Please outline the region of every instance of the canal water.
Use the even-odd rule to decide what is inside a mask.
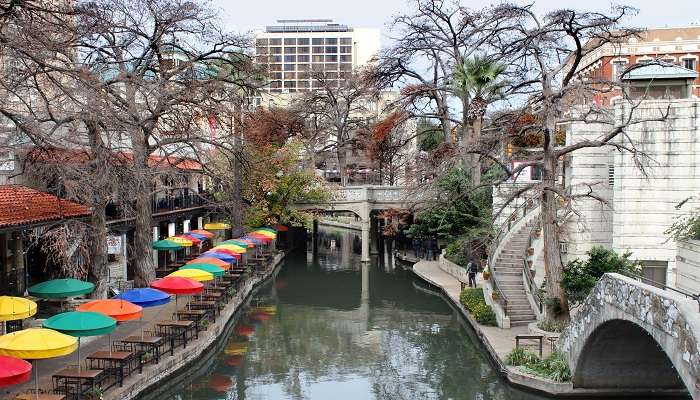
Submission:
[[[410,272],[395,264],[386,248],[383,256],[375,256],[373,263],[361,265],[359,255],[359,237],[354,232],[326,230],[320,232],[315,251],[293,253],[285,260],[277,277],[259,290],[232,329],[220,351],[206,365],[185,373],[174,382],[169,383],[170,393],[157,395],[157,399],[180,400],[248,399],[341,400],[381,399],[386,400],[433,399],[471,399],[535,400],[541,397],[513,390],[499,378],[457,314],[435,291],[415,279]]]

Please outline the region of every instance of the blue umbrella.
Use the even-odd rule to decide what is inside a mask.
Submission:
[[[248,240],[252,242],[257,245],[260,245],[264,243],[259,239],[254,237],[252,237],[248,236],[244,236],[243,239]]]
[[[208,251],[202,254],[204,256],[216,258],[226,262],[235,263],[237,262],[235,257],[228,254],[218,252],[214,251]]]
[[[116,299],[121,299],[143,307],[153,307],[165,304],[170,301],[170,295],[160,290],[149,288],[133,288],[113,297]]]
[[[190,232],[186,234],[193,237],[194,237],[202,241],[209,239],[204,235],[196,233],[194,233]]]

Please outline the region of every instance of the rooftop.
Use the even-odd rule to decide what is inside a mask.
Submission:
[[[352,30],[348,26],[335,23],[330,19],[284,19],[275,21],[281,25],[266,26],[266,33],[272,33],[299,32],[347,32]]]
[[[51,221],[56,221],[68,218],[83,217],[90,215],[90,209],[83,205],[60,198],[56,196],[20,185],[0,185],[0,228],[33,224]]]
[[[698,77],[698,73],[692,70],[670,63],[658,61],[634,65],[622,74],[622,79],[627,81],[638,80],[665,79],[694,79]]]

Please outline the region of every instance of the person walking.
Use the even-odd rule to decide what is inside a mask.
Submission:
[[[476,275],[478,271],[478,268],[476,263],[472,261],[470,261],[467,265],[467,269],[469,286],[470,288],[472,287],[476,288],[477,287],[476,280]]]
[[[419,257],[420,245],[420,240],[416,237],[414,237],[412,241],[412,244],[414,255],[417,259]]]
[[[427,252],[426,255],[426,260],[431,261],[433,261],[433,253],[432,240],[431,238],[427,238],[424,242],[424,246],[425,246]]]

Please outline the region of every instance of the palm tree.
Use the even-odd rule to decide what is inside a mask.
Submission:
[[[470,144],[476,143],[481,133],[481,129],[488,104],[502,97],[502,93],[507,82],[501,78],[507,67],[487,57],[477,55],[470,58],[466,58],[454,68],[452,86],[454,91],[462,100],[465,111],[465,125],[463,141],[463,146],[467,147]],[[481,167],[478,154],[466,157],[469,161],[472,173],[472,183],[475,187],[480,184],[481,174]]]

